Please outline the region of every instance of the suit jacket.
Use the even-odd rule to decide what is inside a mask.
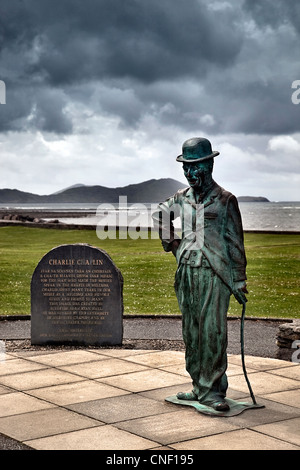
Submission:
[[[179,191],[163,203],[159,204],[158,209],[152,215],[155,227],[158,231],[165,251],[171,251],[172,242],[176,239],[181,240],[176,254],[177,264],[188,264],[193,267],[199,267],[207,263],[229,288],[232,292],[234,282],[246,280],[246,261],[242,223],[237,200],[235,196],[215,183],[200,205],[196,203],[194,191],[190,187]],[[181,223],[181,236],[175,233],[173,221],[179,216]]]

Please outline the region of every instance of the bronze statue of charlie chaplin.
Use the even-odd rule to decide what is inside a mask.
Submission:
[[[241,217],[236,197],[217,184],[212,177],[214,158],[220,153],[212,150],[209,140],[202,138],[192,138],[183,143],[182,152],[176,160],[182,163],[184,174],[190,187],[181,190],[161,204],[153,214],[154,225],[159,232],[164,250],[174,254],[178,265],[175,277],[175,290],[182,315],[182,329],[186,352],[186,368],[191,377],[193,387],[191,391],[179,392],[174,400],[178,403],[198,402],[205,409],[213,410],[215,415],[229,411],[233,401],[225,398],[228,385],[226,372],[227,366],[227,313],[231,294],[243,305],[246,301],[246,260]],[[173,222],[179,215],[181,222],[181,236],[175,233]]]

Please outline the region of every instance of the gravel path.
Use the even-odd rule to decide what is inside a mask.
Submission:
[[[180,317],[176,318],[156,317],[158,318],[148,317],[126,317],[124,321],[123,347],[137,349],[172,349],[183,350],[184,346],[181,333],[181,321]],[[276,358],[278,348],[276,344],[276,337],[280,322],[268,320],[253,320],[245,319],[244,334],[245,354],[262,357]],[[25,349],[49,349],[51,346],[31,346],[30,341],[30,320],[22,320],[10,321],[2,320],[0,323],[0,338],[5,344],[6,351]],[[240,354],[240,320],[234,319],[228,320],[228,353],[233,354]]]

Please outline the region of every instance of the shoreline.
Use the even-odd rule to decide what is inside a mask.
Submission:
[[[11,226],[19,226],[31,228],[42,228],[46,229],[49,228],[67,230],[95,230],[99,227],[105,227],[105,225],[83,224],[71,224],[59,222],[60,221],[54,222],[32,222],[26,221],[26,222],[11,220],[4,220],[0,219],[0,227]],[[300,235],[300,231],[268,230],[254,230],[246,229],[242,232],[247,233],[261,234],[280,235]],[[115,229],[121,231],[127,231],[129,227],[125,226],[116,226]],[[139,227],[139,231],[151,231],[154,229],[150,227]]]
[[[80,210],[82,209],[76,210],[56,210],[50,209],[52,210],[40,209],[21,209],[15,210],[14,208],[6,209],[0,208],[0,221],[4,216],[15,215],[26,216],[34,218],[42,218],[46,219],[53,218],[82,218],[86,216],[95,216],[97,211],[95,210]]]
[[[97,210],[79,210],[67,211],[58,210],[32,209],[28,210],[24,209],[20,209],[17,211],[0,208],[0,227],[7,226],[22,226],[34,228],[50,228],[72,230],[95,230],[99,227],[105,226],[105,224],[97,224],[67,223],[59,221],[58,218],[69,219],[77,219],[87,218],[91,216],[96,216]],[[300,230],[275,230],[253,229],[244,229],[244,233],[273,234],[300,235]],[[153,230],[153,227],[143,226],[139,227],[140,231]],[[128,226],[120,226],[116,225],[116,230],[128,230]],[[27,220],[21,220],[25,218]],[[135,216],[132,217],[134,220]]]

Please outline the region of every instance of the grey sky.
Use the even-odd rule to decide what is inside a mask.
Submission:
[[[296,0],[232,0],[228,1],[180,0],[60,0],[18,1],[2,0],[0,15],[0,79],[6,83],[6,104],[0,106],[0,152],[1,167],[0,186],[47,194],[76,183],[121,186],[153,178],[170,177],[184,181],[181,166],[175,161],[184,140],[194,136],[208,137],[220,154],[215,163],[215,180],[237,195],[262,195],[274,200],[299,200],[300,106],[292,102],[292,83],[300,78],[299,40],[300,36],[300,3]]]

